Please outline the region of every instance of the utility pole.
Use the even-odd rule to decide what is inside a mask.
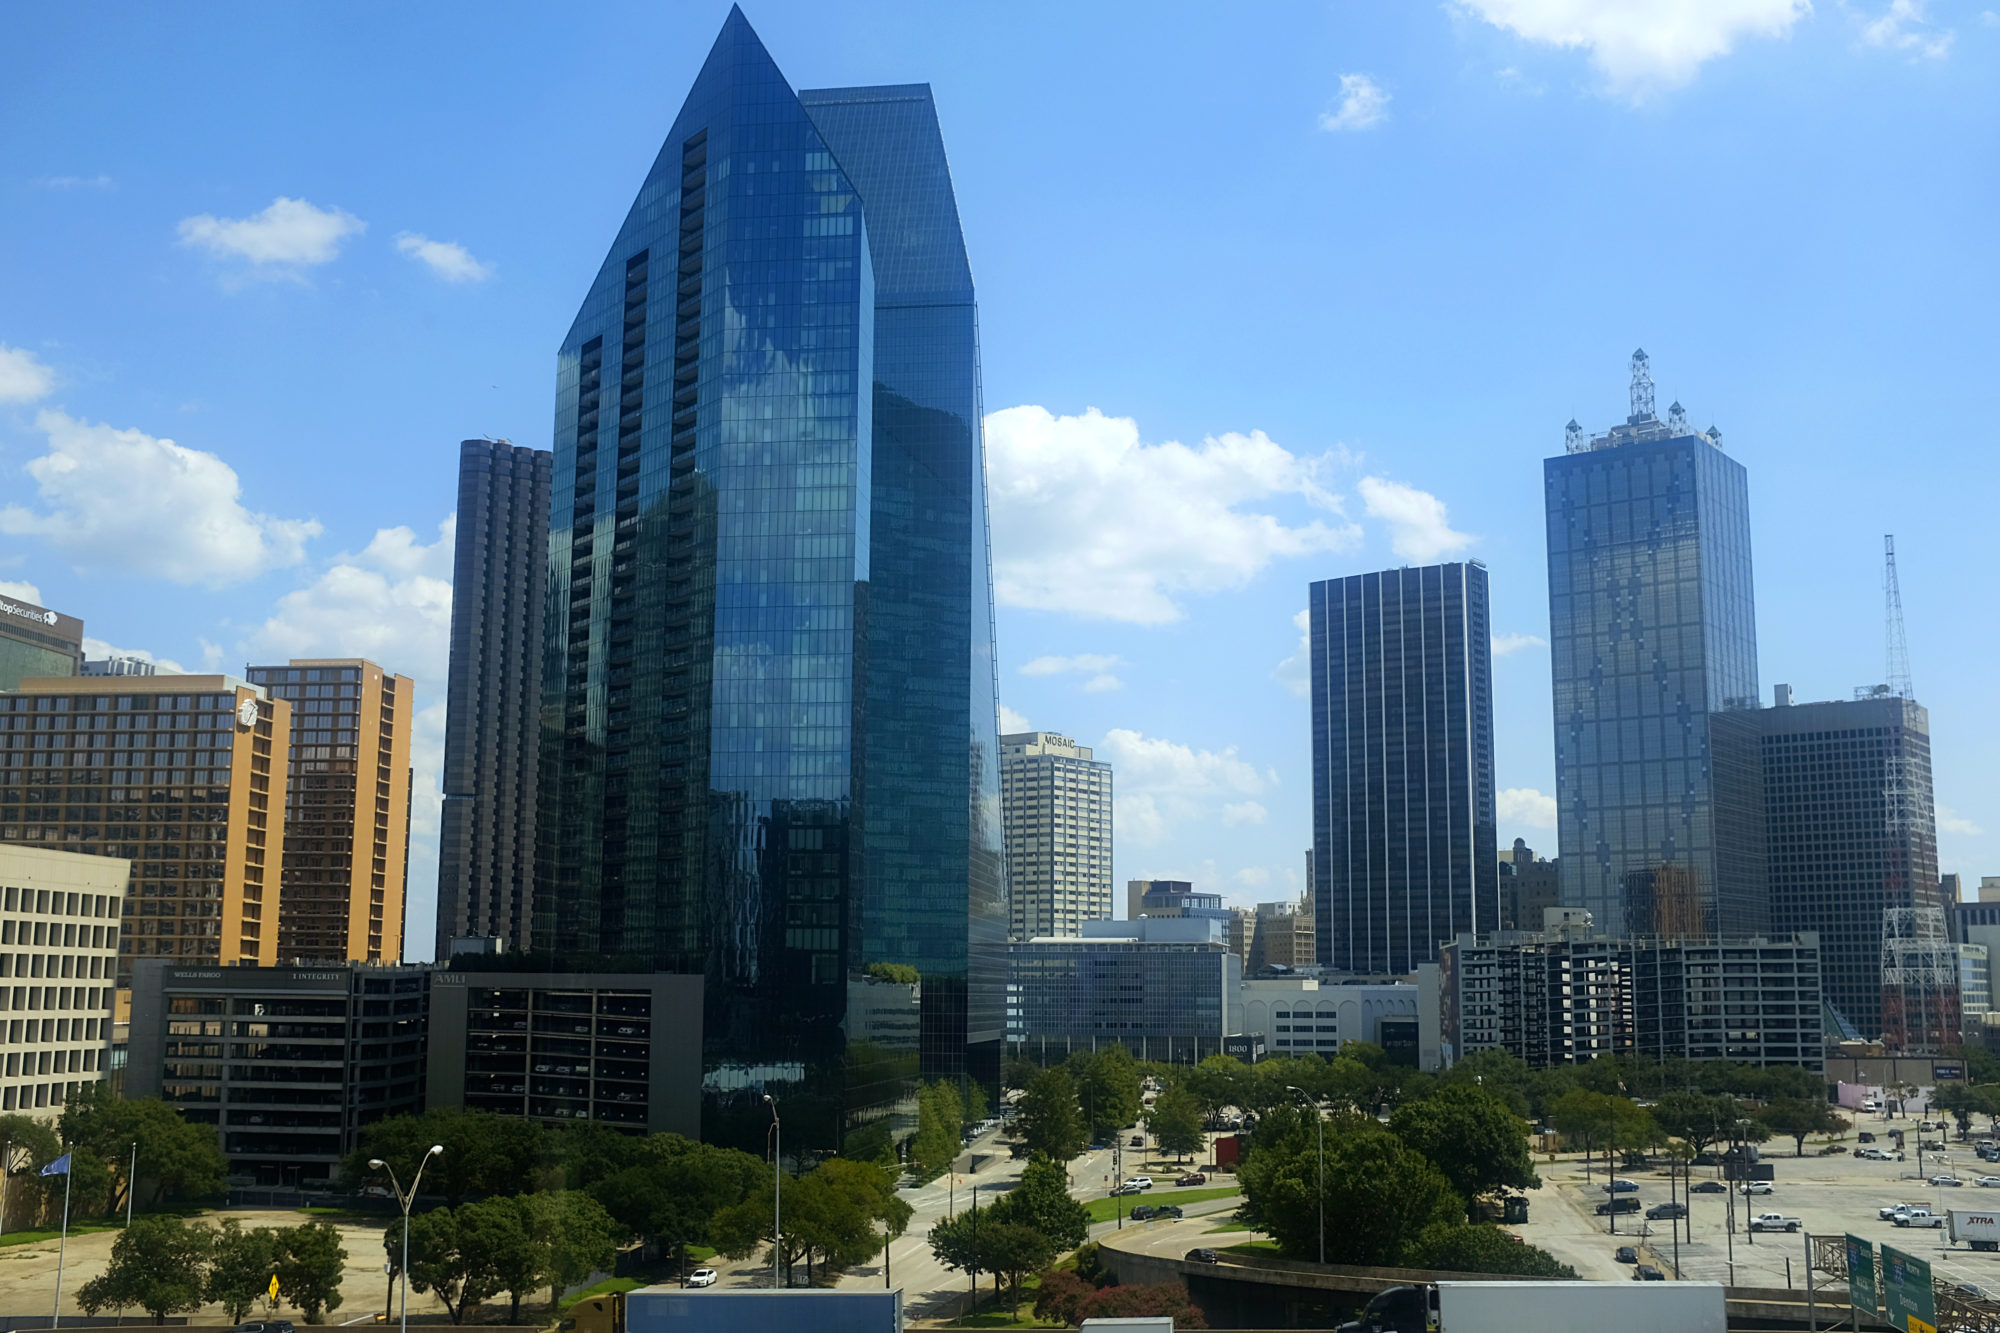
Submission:
[[[128,1170],[127,1196],[127,1204],[125,1224],[127,1230],[131,1228],[133,1212],[133,1198],[136,1192],[136,1155],[138,1145],[136,1141],[131,1144],[130,1166]]]

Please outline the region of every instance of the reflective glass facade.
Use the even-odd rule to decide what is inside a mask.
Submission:
[[[704,1136],[761,1144],[772,1093],[798,1150],[835,1148],[863,1123],[908,1114],[914,1074],[996,1076],[1002,1021],[1004,926],[991,620],[974,304],[935,115],[924,87],[794,94],[739,11],[732,11],[559,354],[543,706],[543,771],[534,937],[558,954],[705,976]],[[850,1031],[849,984],[873,962],[910,963],[923,974],[918,1049],[890,1049]]]
[[[1321,965],[1355,975],[1401,975],[1437,958],[1437,947],[1462,932],[1493,930],[1499,919],[1487,571],[1478,563],[1453,563],[1352,576],[1311,584],[1309,602],[1314,762],[1314,880],[1316,951]]]
[[[1573,429],[1570,453],[1545,461],[1545,477],[1559,846],[1563,904],[1591,909],[1598,930],[1678,937],[1761,934],[1767,929],[1755,757],[1712,743],[1710,717],[1728,707],[1754,706],[1758,686],[1746,470],[1719,448],[1719,436],[1690,432],[1677,406],[1665,423],[1652,416],[1650,379],[1626,424],[1587,442]]]

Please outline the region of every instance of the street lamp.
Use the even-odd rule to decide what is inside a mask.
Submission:
[[[402,1255],[400,1267],[402,1286],[400,1324],[402,1333],[407,1333],[407,1308],[409,1285],[408,1258],[410,1213],[423,1171],[432,1157],[440,1156],[444,1150],[442,1144],[433,1144],[418,1165],[408,1192],[404,1192],[392,1168],[383,1159],[371,1159],[368,1164],[371,1169],[384,1171],[390,1176],[403,1216]]]
[[[1324,1194],[1324,1118],[1318,1105],[1299,1087],[1287,1085],[1286,1090],[1296,1094],[1314,1111],[1318,1138],[1318,1235],[1319,1263],[1325,1265]]]
[[[762,1099],[771,1109],[772,1116],[774,1183],[773,1206],[774,1211],[773,1262],[773,1290],[780,1286],[780,1269],[782,1246],[781,1213],[782,1155],[782,1135],[777,1100],[767,1092]]]

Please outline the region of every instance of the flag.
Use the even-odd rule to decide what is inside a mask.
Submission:
[[[39,1175],[44,1176],[59,1175],[69,1175],[71,1171],[71,1154],[65,1154],[44,1166],[40,1170]]]

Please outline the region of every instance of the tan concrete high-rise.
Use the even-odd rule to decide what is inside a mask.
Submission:
[[[1112,917],[1112,772],[1110,763],[1093,760],[1093,751],[1051,731],[1001,735],[1001,793],[1006,835],[1011,918],[1010,937],[1019,940],[1079,934],[1083,921]]]
[[[286,796],[283,878],[279,906],[278,957],[288,960],[400,961],[402,957],[411,787],[410,757],[414,682],[362,658],[294,660],[285,665],[249,667],[249,679],[291,704],[290,775]]]
[[[290,731],[291,707],[254,686],[222,675],[27,679],[0,700],[0,842],[127,859],[132,864],[119,939],[119,986],[128,986],[133,957],[166,957],[193,963],[275,963],[278,951],[278,875],[283,843],[282,810],[273,794],[285,791],[288,754],[276,738]]]

